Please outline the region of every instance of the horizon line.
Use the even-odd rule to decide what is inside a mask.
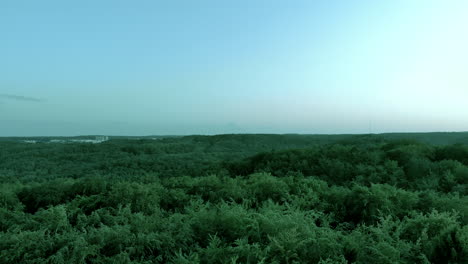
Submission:
[[[369,133],[231,133],[209,134],[196,134],[198,133],[190,134],[163,134],[141,135],[126,135],[96,134],[80,135],[66,136],[62,135],[32,136],[0,136],[0,138],[41,138],[56,137],[61,138],[84,137],[94,137],[98,136],[119,137],[126,137],[130,138],[143,137],[178,137],[201,136],[210,136],[233,135],[282,135],[317,136],[323,136],[354,135],[373,135],[396,134],[424,134],[447,133],[468,133],[468,131],[428,131],[424,132],[418,131],[405,132],[401,132],[396,131],[396,132]]]

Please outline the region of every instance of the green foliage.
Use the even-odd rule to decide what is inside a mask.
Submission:
[[[114,139],[99,145],[75,144],[24,144],[12,141],[0,141],[0,263],[278,263],[338,263],[468,263],[468,148],[464,145],[436,146],[413,140],[390,141],[386,138],[402,138],[401,134],[381,136],[356,136],[242,135],[196,136],[150,140]],[[437,142],[443,142],[439,135],[428,135],[424,140],[437,136]]]

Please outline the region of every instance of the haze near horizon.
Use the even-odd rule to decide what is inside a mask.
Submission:
[[[0,136],[66,136],[92,134],[125,135],[251,133],[361,133],[449,131],[468,131],[468,110],[465,101],[468,96],[468,43],[467,24],[468,2],[460,0],[446,1],[366,1],[153,1],[7,1],[0,2],[0,72]]]

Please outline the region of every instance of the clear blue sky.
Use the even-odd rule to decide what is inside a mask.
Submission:
[[[252,133],[360,133],[400,131],[468,131],[468,0],[330,1],[205,0],[195,1],[123,1],[113,0],[49,1],[1,0],[0,8],[0,136],[107,134],[117,135]]]

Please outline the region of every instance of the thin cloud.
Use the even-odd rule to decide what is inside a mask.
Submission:
[[[4,94],[0,94],[0,99],[7,99],[19,101],[36,102],[43,102],[44,100],[39,98],[24,96],[18,95]]]

